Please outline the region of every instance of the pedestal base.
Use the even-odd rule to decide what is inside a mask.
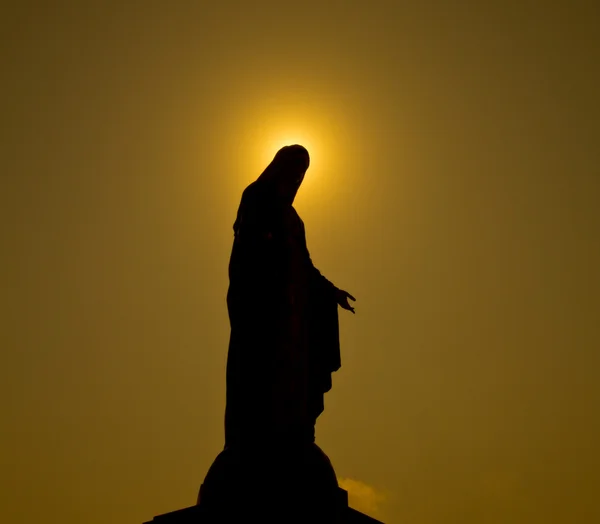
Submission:
[[[279,520],[272,520],[264,519],[263,515],[253,513],[242,506],[238,508],[238,516],[233,520],[224,516],[211,515],[202,504],[157,516],[151,521],[144,523],[145,524],[240,524],[256,520],[261,523],[274,522],[285,524],[289,522],[299,522],[296,512],[297,508],[288,508],[287,514],[281,516]],[[383,524],[382,522],[357,511],[348,506],[348,494],[343,488],[338,488],[337,496],[338,500],[338,513],[335,524]],[[302,524],[312,524],[324,521],[320,520],[305,520]]]
[[[198,502],[211,513],[235,520],[238,516],[238,508],[244,508],[244,514],[252,513],[275,522],[314,522],[335,523],[338,510],[338,484],[334,469],[325,453],[314,443],[289,447],[268,447],[258,446],[242,449],[226,449],[218,455],[208,472],[200,490]],[[294,508],[293,514],[289,514],[289,508]]]
[[[226,449],[219,454],[210,468],[200,489],[196,506],[155,517],[151,524],[234,524],[255,521],[265,524],[375,524],[380,522],[348,507],[348,493],[338,486],[336,475],[329,459],[315,443],[289,447],[271,447],[259,446],[241,449]]]

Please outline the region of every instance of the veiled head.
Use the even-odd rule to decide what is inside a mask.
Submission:
[[[272,185],[280,199],[286,203],[292,203],[310,164],[310,157],[306,148],[300,145],[291,145],[285,146],[278,151],[271,162],[259,177],[258,182],[266,184]]]

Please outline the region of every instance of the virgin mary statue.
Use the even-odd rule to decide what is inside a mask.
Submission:
[[[231,328],[226,377],[225,449],[238,449],[246,446],[308,444],[314,443],[316,419],[324,409],[324,394],[332,388],[331,374],[341,366],[337,305],[354,312],[347,299],[355,300],[348,292],[339,289],[321,274],[313,264],[307,248],[304,224],[292,204],[310,163],[308,151],[299,144],[281,148],[261,175],[244,190],[233,228],[234,238],[229,267],[229,284],[227,303]]]

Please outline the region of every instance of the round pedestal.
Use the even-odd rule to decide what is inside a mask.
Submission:
[[[210,468],[200,490],[198,502],[212,517],[215,522],[233,522],[256,518],[263,521],[288,523],[297,522],[335,523],[338,498],[338,485],[336,475],[329,459],[316,444],[312,443],[297,447],[281,448],[253,448],[242,450],[226,449],[219,454]]]

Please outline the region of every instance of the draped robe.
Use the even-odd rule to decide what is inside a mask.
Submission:
[[[238,213],[237,227],[229,265],[229,285],[227,301],[231,329],[226,376],[225,447],[300,442],[314,442],[314,427],[317,418],[324,409],[323,394],[331,389],[331,374],[341,366],[337,304],[335,296],[336,287],[314,267],[307,248],[304,225],[292,205],[283,205],[259,184],[253,183],[244,192]]]

